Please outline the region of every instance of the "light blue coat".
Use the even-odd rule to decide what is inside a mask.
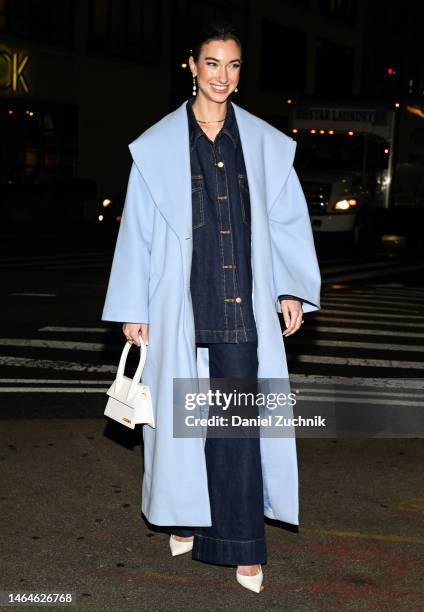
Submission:
[[[107,321],[149,323],[149,345],[142,381],[151,388],[157,429],[143,425],[144,451],[144,473],[142,487],[141,509],[147,519],[155,525],[211,526],[211,518],[203,438],[173,438],[173,378],[188,378],[208,376],[207,348],[196,358],[194,321],[190,290],[190,277],[192,250],[192,219],[191,180],[188,120],[184,103],[128,144],[133,160],[130,172],[124,209],[116,245],[102,319]],[[320,308],[320,276],[306,202],[293,163],[296,145],[292,139],[236,104],[233,103],[244,154],[251,199],[253,302],[258,335],[258,378],[288,378],[285,349],[278,314],[282,310],[277,295],[288,294],[305,299],[303,310],[309,312]],[[297,456],[295,437],[260,437],[264,488],[264,516],[297,525],[299,521]]]

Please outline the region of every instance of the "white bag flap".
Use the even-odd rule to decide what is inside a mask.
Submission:
[[[148,386],[141,383],[138,383],[135,387],[133,384],[133,379],[123,376],[120,382],[120,385],[117,385],[117,380],[115,380],[107,392],[107,395],[126,404],[132,408],[150,401],[150,391]]]

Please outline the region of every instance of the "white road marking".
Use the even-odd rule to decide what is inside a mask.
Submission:
[[[327,284],[333,282],[344,282],[352,280],[356,280],[368,278],[378,277],[386,275],[394,275],[399,273],[404,272],[419,270],[424,268],[424,264],[409,264],[411,265],[396,266],[392,268],[380,270],[359,272],[345,275],[333,276],[323,278],[323,281]]]
[[[106,393],[107,388],[95,388],[73,387],[56,387],[58,388],[50,387],[0,387],[0,393],[38,393],[91,393]]]
[[[36,261],[48,261],[64,259],[68,258],[69,260],[73,260],[88,257],[106,257],[110,256],[110,253],[106,251],[107,252],[91,252],[73,253],[51,254],[39,255],[31,256],[33,255],[6,257],[1,257],[0,264],[6,262],[10,263],[17,262],[27,261],[31,262]]]
[[[78,327],[56,326],[44,326],[46,327],[39,328],[38,331],[59,332],[72,332],[79,333],[77,332],[90,333],[105,333],[111,330],[113,328],[99,327]]]
[[[335,340],[327,340],[315,339],[310,342],[311,346],[330,347],[340,347],[376,350],[385,350],[415,352],[424,353],[424,346],[416,345],[391,344],[383,343],[361,341]],[[306,339],[294,337],[290,341],[296,344],[304,344]],[[424,367],[424,360],[423,365]]]
[[[376,329],[369,327],[328,327],[324,325],[314,325],[312,329],[319,332],[333,334],[331,333],[340,334],[363,334],[373,336],[389,336],[395,338],[424,338],[424,333],[416,332],[408,332],[396,330],[397,331],[382,329]],[[353,319],[346,319],[345,322],[356,323],[358,326],[358,322]],[[378,320],[378,325],[389,325],[393,328],[393,323],[381,323]],[[410,323],[409,327],[424,327],[424,325],[417,325],[413,323]],[[330,317],[326,317],[326,321],[340,321],[340,319],[331,319]]]
[[[350,334],[371,335],[392,336],[398,338],[424,338],[424,333],[414,332],[407,332],[395,330],[380,330],[368,328],[363,328],[357,327],[353,328],[345,327],[335,327],[319,326],[313,326],[314,331],[317,331],[321,333],[337,333]],[[391,325],[393,328],[393,323]]]
[[[323,299],[336,300],[342,301],[347,300],[351,303],[351,305],[364,303],[375,304],[402,305],[407,305],[411,304],[415,307],[420,305],[424,305],[422,298],[411,298],[407,296],[396,298],[384,296],[370,295],[357,295],[342,293],[344,294],[337,294],[334,292],[330,293],[328,292],[323,294]]]
[[[411,285],[396,285],[398,284],[388,285],[369,284],[361,288],[354,288],[353,290],[358,292],[367,291],[372,291],[380,293],[390,293],[395,295],[407,293],[412,293],[418,295],[424,295],[424,288],[419,287]]]
[[[325,275],[340,272],[347,272],[351,270],[363,270],[384,268],[389,264],[393,266],[393,262],[385,260],[386,261],[379,261],[363,263],[356,263],[352,260],[352,265],[348,266],[340,265],[339,261],[333,266],[324,265],[326,266],[321,266],[321,273],[324,277]],[[394,266],[394,269],[396,269],[396,265],[401,265],[401,262],[397,262]]]
[[[398,329],[398,327],[412,327],[415,329],[424,327],[424,323],[408,322],[403,321],[401,322],[388,319],[384,320],[358,319],[327,316],[324,314],[319,314],[311,313],[312,316],[311,323],[318,321],[324,321],[346,323],[352,323],[357,325],[368,324],[375,324],[381,326],[388,326],[393,329],[393,328]],[[396,332],[401,336],[403,332]],[[376,329],[371,332],[375,333]],[[307,316],[309,317],[309,312]]]
[[[51,360],[6,356],[0,356],[0,365],[9,366],[13,366],[31,368],[49,369],[54,370],[105,373],[111,373],[116,374],[117,369],[117,365],[103,365],[99,366],[91,364],[86,364],[75,362],[71,362],[56,360]]]
[[[55,297],[58,295],[55,293],[36,293],[26,292],[22,292],[20,293],[13,293],[9,294],[12,296],[16,296],[35,297]]]
[[[362,262],[358,262],[358,258],[356,257],[348,257],[350,258],[336,259],[338,260],[332,259],[319,260],[322,265],[326,265],[328,264],[333,265],[343,263],[357,262],[358,263],[367,263],[371,260],[369,259],[368,259]]]
[[[349,287],[352,296],[366,296],[377,297],[378,299],[382,299],[388,297],[391,299],[411,298],[417,301],[422,301],[424,298],[424,292],[419,292],[414,289],[410,289],[406,287],[401,291],[397,291],[379,290],[375,289],[373,290],[369,288],[365,289],[361,289],[353,288]],[[336,290],[332,288],[331,293],[336,294]],[[339,290],[337,293],[343,294],[344,290]]]
[[[424,362],[404,361],[367,358],[330,356],[318,355],[311,355],[304,354],[300,355],[289,355],[290,358],[298,362],[338,365],[368,367],[391,368],[424,370]]]
[[[330,376],[318,374],[290,374],[290,381],[297,383],[313,383],[337,385],[345,385],[368,386],[376,388],[411,389],[424,389],[424,379],[416,378],[383,378],[348,376]]]
[[[409,313],[417,315],[419,313],[423,312],[423,310],[415,307],[411,307],[406,303],[402,306],[386,306],[374,305],[371,301],[366,304],[357,304],[357,308],[363,311],[376,311],[389,314],[393,312],[405,312],[405,316],[409,316]],[[344,307],[353,307],[356,305],[351,301],[339,301],[336,299],[325,297],[321,300],[321,306]]]
[[[47,261],[31,262],[21,262],[6,264],[2,264],[0,261],[0,269],[30,268],[32,269],[41,270],[48,269],[51,265],[53,268],[53,263]],[[112,258],[106,259],[97,259],[83,260],[79,262],[74,262],[80,264],[85,264],[86,267],[97,267],[93,264],[97,264],[101,267],[103,267],[111,264]],[[65,268],[69,265],[74,265],[66,262],[63,265],[59,264],[54,264],[60,268]]]
[[[90,385],[103,384],[107,384],[111,385],[114,380],[98,380],[86,379],[82,380],[74,379],[44,379],[38,378],[34,379],[24,378],[0,378],[0,383],[17,383],[40,384],[76,384],[81,385],[86,384]]]
[[[93,262],[103,266],[112,263],[112,254],[79,254],[72,256],[63,256],[59,255],[31,257],[16,259],[0,259],[0,268],[4,269],[23,268],[29,268],[44,269],[48,266],[52,266],[65,267],[69,265],[81,264],[85,264],[90,267]]]
[[[97,268],[110,267],[112,259],[108,259],[103,262],[98,262],[86,261],[73,264],[62,264],[50,265],[52,264],[42,266],[44,270],[68,270],[72,269],[79,270],[77,269]]]
[[[314,393],[333,392],[336,398],[342,395],[347,394],[351,396],[362,396],[366,395],[380,397],[395,398],[393,399],[400,398],[411,397],[415,399],[424,399],[424,393],[409,393],[405,396],[405,389],[399,392],[391,391],[383,391],[379,390],[373,391],[369,389],[365,390],[360,390],[352,389],[348,387],[340,389],[334,388],[328,388],[322,387],[312,388],[307,386],[294,390],[297,393],[305,392],[308,393]]]
[[[3,393],[97,393],[106,394],[107,388],[102,389],[100,388],[68,387],[0,387],[0,394]],[[309,401],[313,402],[322,401],[331,403],[338,402],[357,404],[360,400],[362,404],[387,405],[387,399],[381,399],[370,397],[354,398],[350,397],[334,396],[317,395],[309,396],[305,394],[298,394],[298,402]],[[422,402],[418,402],[403,400],[396,400],[396,405],[401,406],[422,407]]]
[[[51,348],[63,350],[70,350],[91,351],[96,352],[104,350],[107,345],[100,343],[95,343],[71,341],[52,340],[42,339],[5,338],[0,338],[0,346],[10,346],[45,348]]]
[[[361,408],[363,403],[369,404],[382,405],[388,405],[388,400],[383,398],[379,399],[370,397],[358,398],[336,396],[313,396],[301,395],[298,402],[305,401],[324,401],[332,403],[339,402],[358,404],[359,400],[361,403]],[[421,408],[423,406],[422,401],[418,402],[403,400],[396,400],[396,406],[412,406]]]
[[[387,320],[391,318],[396,319],[405,319],[405,318],[413,320],[424,320],[424,315],[401,314],[393,313],[387,313],[377,312],[371,309],[364,309],[364,313],[358,310],[342,310],[335,308],[330,308],[324,307],[319,311],[315,311],[311,313],[307,313],[307,316],[321,316],[317,313],[335,313],[338,315],[346,315],[344,314],[354,315],[357,317],[369,317],[384,318]],[[349,306],[353,306],[350,303]]]

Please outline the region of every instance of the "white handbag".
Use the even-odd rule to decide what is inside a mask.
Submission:
[[[126,342],[122,352],[115,380],[107,392],[108,399],[104,415],[115,420],[128,427],[134,429],[136,424],[147,424],[155,428],[153,411],[150,390],[148,386],[139,382],[144,366],[147,354],[147,348],[140,335],[140,360],[133,379],[124,376],[126,361],[132,343]]]

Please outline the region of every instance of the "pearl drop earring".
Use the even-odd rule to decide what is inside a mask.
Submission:
[[[196,78],[193,74],[193,89],[192,91],[194,97],[196,94],[197,89],[196,82]]]

